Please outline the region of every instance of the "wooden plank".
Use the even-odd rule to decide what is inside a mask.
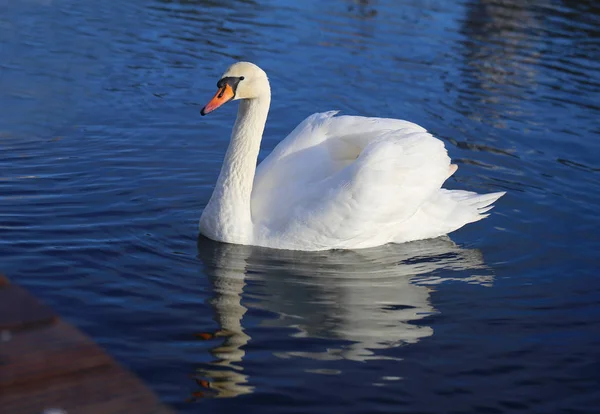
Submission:
[[[160,402],[157,397],[133,374],[122,368],[96,344],[77,329],[58,318],[52,310],[38,301],[22,288],[11,284],[0,274],[0,412],[15,414],[38,414],[53,408],[69,414],[127,414],[132,413],[171,414],[175,412]]]
[[[41,303],[24,289],[15,285],[10,284],[0,289],[0,330],[12,329],[24,329],[36,325],[40,325],[52,322],[57,318],[56,314],[47,306]]]
[[[51,381],[31,383],[16,387],[12,387],[8,390],[0,388],[0,406],[4,412],[14,414],[39,414],[50,408],[60,409],[69,414],[130,414],[135,413],[162,414],[175,413],[171,409],[161,404],[154,394],[149,390],[132,374],[119,368],[116,364],[64,377],[58,377]]]
[[[43,380],[49,378],[108,365],[112,363],[111,358],[97,345],[75,328],[61,320],[59,320],[51,324],[28,330],[17,331],[10,333],[8,341],[0,343],[0,389],[20,383]]]

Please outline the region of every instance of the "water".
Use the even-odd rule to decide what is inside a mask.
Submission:
[[[0,2],[0,244],[3,270],[95,339],[182,413],[213,412],[294,413],[309,412],[388,413],[593,413],[600,403],[600,308],[598,209],[600,202],[600,9],[594,0],[357,1],[159,1],[125,1],[24,0]],[[441,239],[353,252],[294,253],[224,245],[197,238],[197,222],[216,181],[236,109],[233,103],[202,119],[198,111],[214,93],[217,79],[229,64],[238,59],[252,60],[269,72],[274,98],[260,157],[264,157],[296,124],[313,112],[340,109],[344,113],[403,118],[423,125],[443,140],[460,168],[447,187],[485,192],[507,190],[490,217]]]

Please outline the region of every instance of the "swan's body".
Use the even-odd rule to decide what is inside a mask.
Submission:
[[[358,249],[440,236],[486,217],[485,213],[504,192],[481,195],[472,192],[441,189],[443,182],[456,171],[456,166],[451,164],[443,143],[416,124],[402,120],[348,116],[334,116],[336,112],[318,113],[307,118],[256,168],[256,163],[270,102],[270,89],[266,74],[252,63],[240,62],[230,67],[219,83],[220,91],[203,110],[203,115],[231,99],[242,99],[230,142],[216,187],[201,217],[200,230],[206,237],[223,242],[296,250]]]

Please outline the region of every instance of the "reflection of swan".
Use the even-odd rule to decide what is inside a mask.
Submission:
[[[376,351],[413,343],[433,334],[432,327],[416,322],[435,311],[429,300],[430,286],[446,279],[456,277],[459,271],[476,270],[487,273],[480,254],[477,250],[461,249],[447,238],[442,238],[354,251],[305,252],[267,249],[256,247],[216,243],[202,237],[199,240],[199,253],[214,287],[213,306],[219,326],[218,335],[225,336],[225,343],[210,351],[220,360],[200,372],[214,381],[212,388],[221,396],[231,396],[253,390],[247,384],[247,378],[241,374],[241,361],[245,354],[242,348],[251,339],[242,327],[242,318],[247,309],[241,303],[245,283],[249,281],[252,289],[243,294],[254,309],[258,308],[279,315],[277,319],[266,319],[260,323],[264,326],[278,327],[295,330],[294,336],[335,339],[346,344],[337,348],[308,353],[303,349],[276,354],[284,358],[301,356],[319,360],[342,359],[362,361],[384,357]],[[469,273],[468,282],[489,283],[491,276],[473,276]],[[232,363],[237,363],[229,378],[227,372],[212,370]]]
[[[204,115],[232,99],[241,99],[237,119],[217,184],[200,220],[200,232],[213,240],[239,244],[298,250],[356,249],[377,246],[392,242],[403,242],[440,236],[485,217],[490,205],[505,193],[479,194],[464,191],[440,189],[445,180],[456,171],[456,166],[451,164],[443,143],[415,124],[402,120],[348,116],[334,117],[334,112],[314,114],[301,123],[257,168],[256,162],[270,104],[270,86],[265,72],[251,63],[240,62],[230,66],[218,83],[219,91],[202,111]]]
[[[252,392],[252,387],[246,385],[247,380],[239,364],[242,360],[246,352],[241,348],[251,339],[244,331],[241,323],[243,316],[247,310],[241,303],[241,295],[245,284],[246,264],[242,257],[231,261],[231,250],[234,245],[218,245],[204,251],[210,254],[210,261],[205,263],[213,286],[214,296],[210,302],[215,311],[215,319],[220,329],[214,334],[205,333],[197,335],[203,339],[209,339],[223,337],[223,343],[211,349],[211,354],[217,359],[211,363],[211,368],[201,372],[212,379],[211,386],[215,395],[221,397],[232,397]],[[203,386],[204,382],[200,381],[199,385]]]

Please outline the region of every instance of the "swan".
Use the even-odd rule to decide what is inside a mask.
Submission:
[[[221,170],[211,197],[201,216],[199,225],[200,233],[212,240],[228,243],[291,250],[314,251],[336,249],[358,249],[438,237],[486,217],[486,213],[505,192],[482,194],[467,191],[442,189],[442,185],[458,168],[451,162],[443,143],[418,125],[404,120],[350,116],[337,116],[337,111],[313,114],[301,122],[257,167],[257,159],[271,101],[270,85],[266,73],[254,63],[238,62],[230,66],[217,83],[218,91],[201,111],[201,115],[206,115],[229,101],[240,100],[238,112]]]

